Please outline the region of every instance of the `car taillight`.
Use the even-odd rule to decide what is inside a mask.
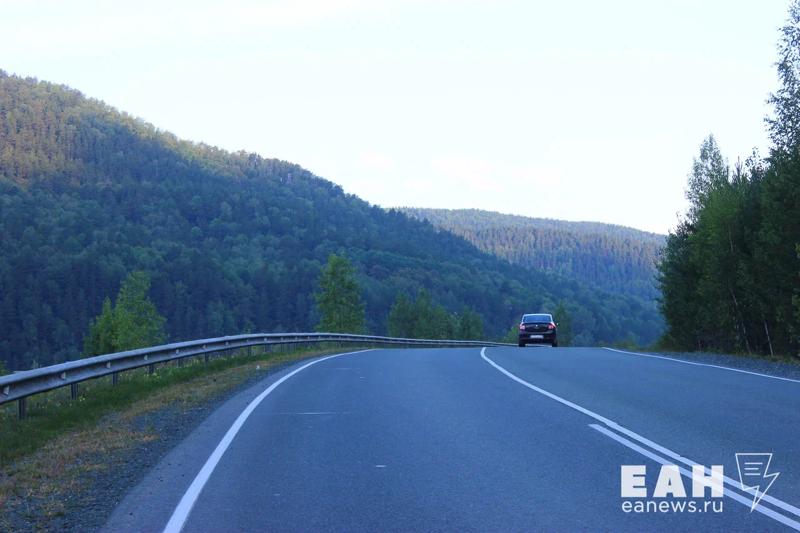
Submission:
[[[519,330],[524,331],[525,329],[525,328],[524,324],[520,324],[519,326]]]
[[[551,330],[556,328],[554,327],[556,327],[554,323],[550,323],[549,325],[548,323],[548,329]]]

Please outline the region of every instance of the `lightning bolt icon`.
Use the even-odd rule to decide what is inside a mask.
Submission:
[[[751,508],[751,512],[755,509],[780,474],[779,472],[769,473],[769,467],[773,453],[736,453],[737,466],[739,473],[739,477],[742,491],[753,493],[753,502]],[[765,489],[761,489],[765,484]]]

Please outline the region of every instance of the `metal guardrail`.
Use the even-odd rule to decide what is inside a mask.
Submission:
[[[91,357],[27,371],[23,371],[0,377],[0,405],[17,400],[19,417],[24,419],[27,408],[26,399],[30,396],[71,385],[71,397],[77,399],[77,383],[109,375],[116,385],[118,373],[147,366],[152,374],[156,364],[203,355],[207,363],[209,354],[255,346],[264,346],[309,343],[336,342],[377,345],[427,346],[446,347],[506,346],[503,343],[472,341],[413,339],[329,333],[293,333],[289,334],[249,334],[182,342]]]

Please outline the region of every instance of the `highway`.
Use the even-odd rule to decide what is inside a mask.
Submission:
[[[800,382],[598,348],[377,349],[300,362],[230,399],[167,456],[120,503],[106,525],[106,531],[637,531],[654,530],[757,531],[800,529]],[[767,474],[779,472],[778,478],[759,479],[763,486],[775,481],[753,511],[753,492],[741,489],[736,453],[773,453]],[[724,497],[713,498],[709,487],[700,498],[692,498],[691,464],[724,466]],[[662,463],[682,467],[686,498],[675,492],[663,499],[653,496]],[[621,498],[621,465],[644,465],[647,498]],[[625,512],[624,503],[694,503],[706,512]]]

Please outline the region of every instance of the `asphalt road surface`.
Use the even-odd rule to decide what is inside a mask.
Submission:
[[[115,531],[483,531],[661,530],[752,531],[800,529],[800,382],[598,348],[525,348],[372,350],[301,362],[231,399],[170,454],[120,503],[105,529]],[[709,487],[693,499],[692,464],[724,466],[724,497],[713,497]],[[747,468],[769,468],[747,477],[767,493],[753,510],[754,489],[742,490],[736,453],[772,453],[769,465],[761,455]],[[646,498],[621,498],[621,465],[644,465]],[[674,464],[682,473],[664,498],[654,496],[662,464]],[[698,512],[655,509],[667,505],[694,503]],[[637,502],[648,512],[634,512]]]

